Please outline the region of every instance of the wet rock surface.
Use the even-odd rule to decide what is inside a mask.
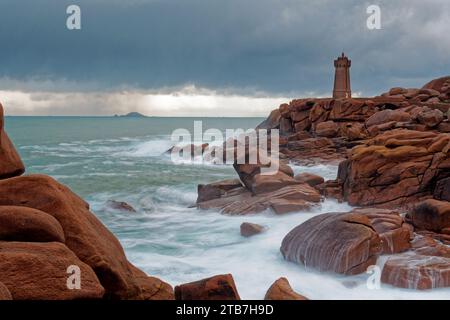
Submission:
[[[136,209],[134,208],[129,204],[125,202],[121,201],[112,200],[109,200],[106,202],[106,206],[111,209],[116,210],[128,212],[136,212]]]
[[[317,190],[305,184],[295,184],[286,186],[272,192],[263,193],[258,195],[254,195],[248,190],[242,187],[234,189],[232,192],[228,192],[226,196],[215,199],[197,203],[198,208],[203,209],[219,209],[223,214],[236,215],[254,214],[267,210],[271,210],[277,214],[308,210],[320,201],[321,197]]]
[[[343,183],[343,196],[352,205],[360,205],[364,206],[381,205],[394,208],[399,207],[408,207],[428,198],[432,198],[436,191],[436,185],[442,180],[447,178],[450,173],[450,156],[448,152],[450,148],[450,135],[432,132],[423,132],[404,129],[395,129],[383,133],[369,140],[363,145],[357,146],[350,151],[348,160],[340,163],[340,179]]]
[[[306,173],[301,173],[295,176],[294,179],[300,182],[305,183],[311,186],[311,187],[315,187],[325,182],[324,178],[320,176],[314,174],[308,173],[304,172]]]
[[[363,208],[354,210],[351,212],[362,214],[368,217],[374,230],[378,233],[381,241],[383,250],[382,251],[383,254],[392,254],[402,252],[411,248],[410,240],[413,236],[413,230],[410,225],[408,225],[398,211],[378,208]]]
[[[240,234],[245,237],[249,237],[263,232],[266,229],[262,226],[257,224],[245,222],[241,224],[240,229]]]
[[[402,288],[423,290],[450,286],[450,247],[443,245],[428,237],[417,236],[412,243],[413,250],[401,254],[390,257],[386,262],[382,271],[381,282]]]
[[[178,300],[240,300],[240,298],[233,278],[231,274],[226,274],[224,275],[219,275],[193,282],[179,285],[175,287],[175,299]]]
[[[369,218],[364,214],[349,212],[351,213],[331,213],[318,215],[308,220],[295,228],[286,235],[282,242],[281,249],[281,253],[285,259],[303,265],[308,268],[314,268],[320,271],[326,271],[345,274],[357,274],[365,271],[367,267],[374,264],[382,251],[382,243],[380,237],[374,229]]]
[[[263,300],[307,300],[309,299],[295,292],[291,287],[289,282],[286,278],[282,277],[275,281],[268,290]]]
[[[413,225],[417,228],[436,232],[440,232],[450,227],[450,202],[446,201],[441,201],[430,199],[419,204],[409,213],[409,217]]]

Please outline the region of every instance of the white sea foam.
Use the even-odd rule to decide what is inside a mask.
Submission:
[[[79,161],[73,162],[75,161],[63,163],[54,163],[46,165],[38,165],[30,166],[30,170],[31,169],[35,171],[39,171],[43,170],[49,173],[53,172],[60,169],[70,167],[77,166],[89,163],[91,161],[89,160],[82,160],[84,161]]]
[[[137,143],[133,145],[128,149],[116,154],[120,156],[139,157],[156,157],[160,156],[170,149],[173,144],[169,138],[163,138],[159,137],[151,140]]]
[[[332,180],[336,179],[337,171],[338,170],[338,166],[319,164],[320,165],[307,166],[290,163],[290,165],[294,172],[294,174],[304,173],[305,172],[315,174],[321,176],[326,180]]]

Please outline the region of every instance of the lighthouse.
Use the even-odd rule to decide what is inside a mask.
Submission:
[[[351,98],[350,74],[351,59],[350,61],[343,52],[342,55],[335,60],[334,61],[335,70],[335,74],[333,94],[333,98]]]

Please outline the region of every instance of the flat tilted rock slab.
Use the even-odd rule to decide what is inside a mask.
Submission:
[[[368,217],[362,214],[354,213],[328,213],[313,217],[295,228],[282,240],[281,251],[285,259],[298,263],[307,267],[315,268],[321,271],[328,271],[345,274],[357,274],[366,271],[367,267],[375,264],[378,256],[382,250],[382,244],[380,238],[372,226]]]
[[[450,259],[445,257],[437,256],[430,256],[418,254],[414,252],[407,252],[389,258],[385,264],[382,273],[382,282],[406,289],[418,289],[422,290],[443,287],[450,287]]]
[[[201,202],[197,204],[200,209],[219,209],[222,213],[232,215],[241,215],[257,213],[270,209],[279,214],[298,211],[307,210],[320,201],[321,197],[317,190],[306,184],[297,184],[283,187],[278,190],[261,194],[255,195],[243,187],[236,188],[220,198],[214,199],[207,201]]]
[[[412,249],[399,255],[391,256],[386,262],[383,268],[381,279],[382,282],[388,284],[401,288],[422,290],[443,287],[450,287],[450,247],[442,244],[429,237],[417,235],[411,243]]]

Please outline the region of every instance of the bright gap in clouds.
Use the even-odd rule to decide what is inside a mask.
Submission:
[[[266,117],[270,111],[276,108],[282,103],[289,102],[293,97],[275,97],[263,94],[255,96],[249,96],[236,94],[222,93],[206,89],[201,89],[190,86],[177,91],[167,92],[124,91],[110,92],[52,92],[38,91],[26,92],[18,90],[10,90],[0,91],[0,101],[4,107],[6,115],[38,115],[43,116],[47,115],[100,116],[111,116],[117,114],[123,114],[136,111],[148,116],[187,116],[198,117],[202,116],[213,117]],[[306,93],[305,96],[318,96],[314,93]]]

